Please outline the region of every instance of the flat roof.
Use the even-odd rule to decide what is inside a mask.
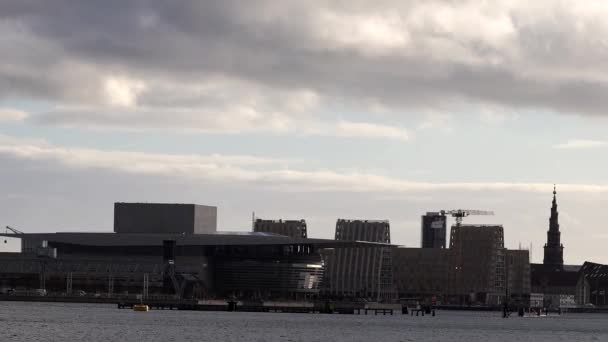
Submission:
[[[162,246],[164,240],[174,240],[178,246],[190,245],[195,246],[240,245],[281,245],[312,244],[322,248],[355,247],[371,247],[394,246],[389,244],[360,241],[352,241],[306,238],[296,238],[270,233],[244,232],[220,232],[212,234],[173,234],[119,233],[107,232],[109,233],[61,232],[57,233],[37,233],[15,234],[0,234],[0,236],[18,237],[23,239],[40,241],[45,240],[51,243],[58,243],[91,246]]]

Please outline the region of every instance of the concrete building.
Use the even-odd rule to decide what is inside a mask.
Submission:
[[[452,300],[459,304],[467,304],[476,303],[494,305],[501,303],[505,295],[505,255],[503,226],[497,225],[455,225],[451,227],[450,242],[451,256],[449,273],[448,292]]]
[[[447,248],[446,239],[446,233],[447,221],[446,216],[438,212],[428,212],[422,216],[421,233],[421,248]]]
[[[530,302],[531,285],[529,251],[527,250],[506,250],[506,274],[508,289],[509,303],[516,305],[521,305],[528,306]]]
[[[121,203],[119,202],[114,204],[114,232],[119,233],[146,233],[181,234],[196,234],[213,233],[217,231],[217,207],[191,204],[142,203]]]
[[[411,248],[399,247],[392,250],[393,275],[399,298],[418,298],[429,302],[434,296],[440,304],[447,293],[448,287],[448,270],[450,262],[450,250],[438,248]]]
[[[325,284],[324,288],[328,296],[340,298],[367,298],[375,300],[386,300],[394,298],[395,294],[392,272],[391,248],[387,246],[380,246],[373,248],[343,248],[335,249],[332,254],[328,254],[326,262]],[[336,224],[335,241],[363,241],[390,245],[390,226],[388,221],[356,220],[339,219]]]
[[[253,232],[260,232],[271,233],[297,238],[307,238],[307,226],[305,220],[269,220],[257,219],[254,221],[254,225]]]

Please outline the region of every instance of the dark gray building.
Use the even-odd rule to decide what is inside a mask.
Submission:
[[[119,233],[152,233],[175,234],[194,234],[213,233],[217,231],[217,207],[192,204],[141,203],[123,203],[119,202],[114,204],[114,232]]]
[[[452,225],[450,239],[450,249],[451,256],[450,260],[448,292],[458,304],[487,304],[494,305],[502,303],[506,292],[505,287],[505,260],[506,250],[504,246],[504,231],[501,225],[457,225]]]
[[[520,304],[525,305],[529,304],[531,289],[531,272],[529,254],[529,250],[506,250],[506,276],[508,287],[509,302],[514,305]]]
[[[297,238],[307,238],[307,226],[305,220],[272,220],[256,219],[254,223],[254,232],[260,232],[271,233]]]
[[[450,257],[450,250],[441,248],[407,248],[401,247],[392,249],[393,274],[398,293],[400,298],[417,298],[422,299],[426,302],[430,302],[433,297],[437,299],[438,303],[442,303],[448,289],[448,272]]]
[[[369,298],[375,300],[394,298],[396,292],[393,281],[392,270],[391,247],[381,245],[373,248],[336,248],[333,253],[326,256],[325,289],[330,296],[341,298]],[[390,226],[388,221],[362,220],[351,220],[339,219],[336,224],[335,239],[339,241],[361,241],[390,244]]]
[[[438,212],[428,212],[422,216],[421,233],[421,248],[446,248],[446,233],[447,221],[446,216]]]
[[[544,255],[543,264],[548,267],[552,267],[557,270],[563,269],[563,251],[564,247],[561,243],[561,233],[559,229],[558,215],[556,195],[556,190],[554,187],[551,211],[549,222],[549,229],[547,232],[547,242],[544,246]]]

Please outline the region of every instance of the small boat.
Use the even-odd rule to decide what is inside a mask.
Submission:
[[[144,304],[136,304],[134,305],[133,306],[133,310],[136,311],[142,312],[146,312],[150,310],[149,306]]]

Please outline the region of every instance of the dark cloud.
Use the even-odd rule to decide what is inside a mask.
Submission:
[[[508,108],[541,109],[570,113],[604,115],[607,104],[608,79],[604,61],[606,53],[597,37],[606,36],[608,29],[596,22],[608,9],[597,2],[592,12],[580,6],[567,7],[550,1],[535,4],[499,2],[478,6],[473,2],[465,2],[457,6],[448,0],[413,3],[391,2],[260,1],[243,3],[239,1],[118,1],[82,2],[66,1],[4,1],[0,6],[5,22],[0,28],[0,46],[11,41],[6,36],[21,32],[27,42],[12,48],[0,65],[0,93],[84,104],[103,102],[100,86],[107,75],[124,75],[153,85],[164,83],[196,85],[218,75],[247,82],[252,88],[290,90],[310,89],[328,100],[357,104],[362,99],[371,99],[387,107],[402,110],[430,107],[447,111],[454,102],[476,104],[494,103]],[[156,102],[143,94],[141,104],[154,106]],[[33,56],[23,59],[19,49],[25,49]],[[197,107],[191,102],[180,105]]]

